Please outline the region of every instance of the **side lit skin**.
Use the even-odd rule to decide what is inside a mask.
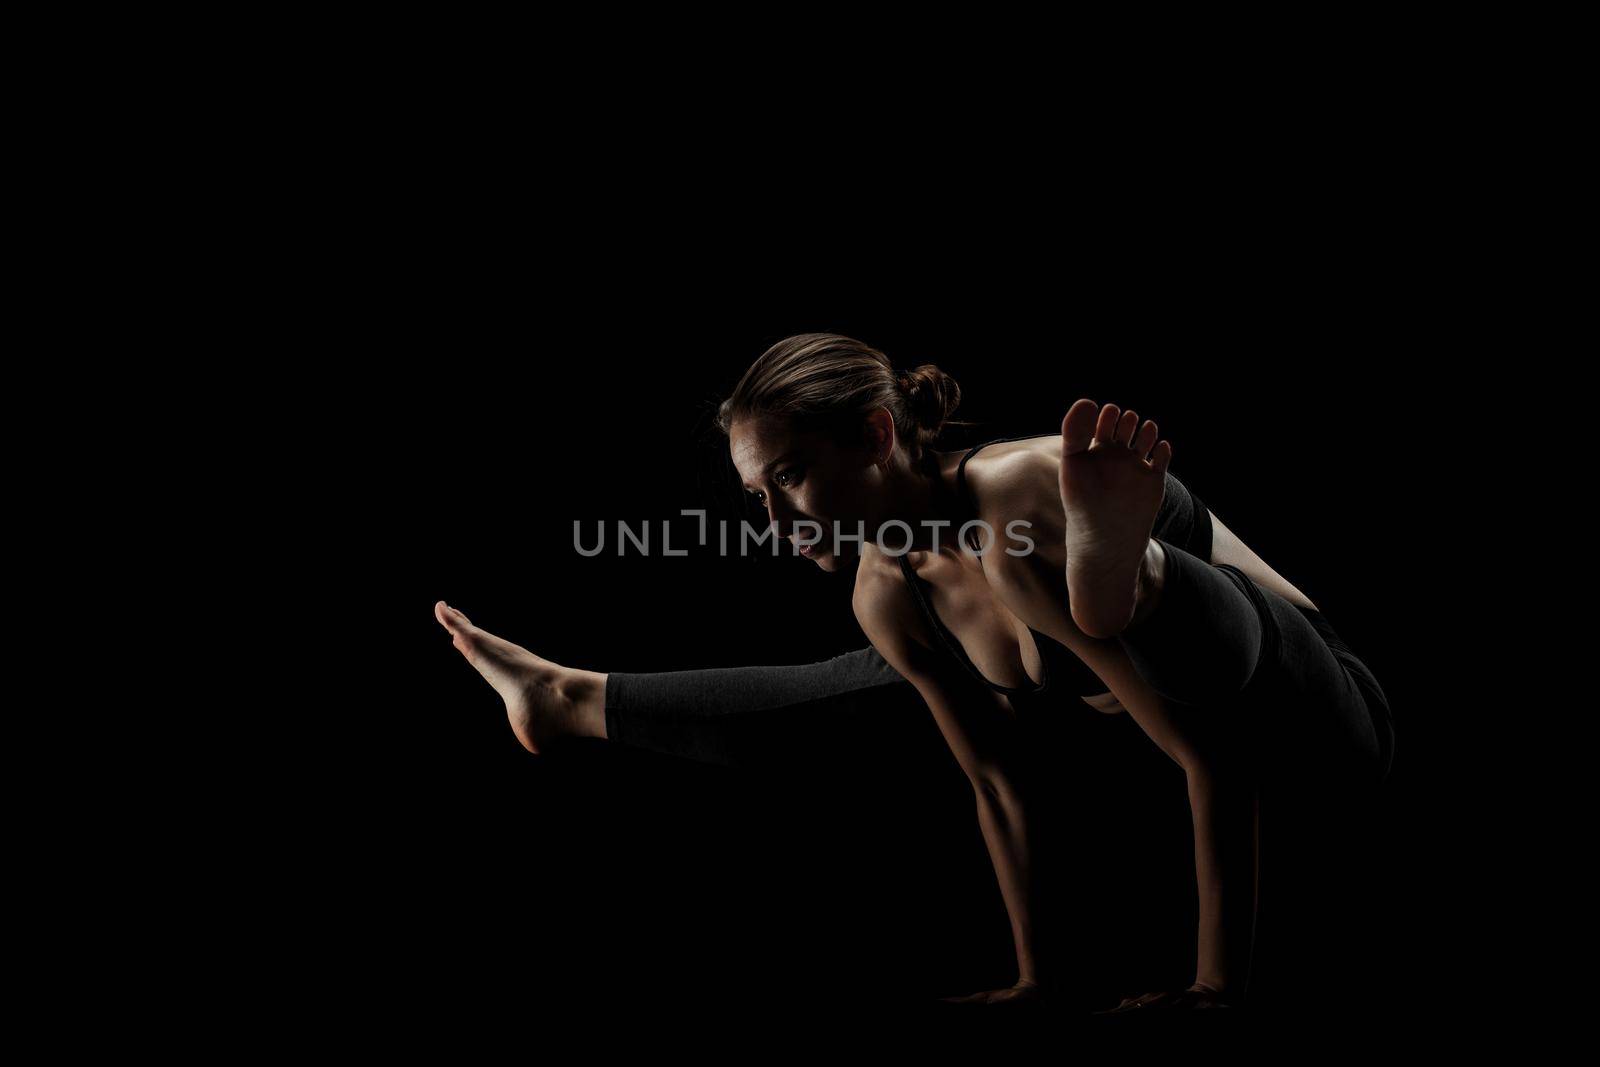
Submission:
[[[991,445],[967,464],[968,483],[979,515],[996,531],[1018,517],[1027,520],[1037,547],[1030,556],[1009,556],[995,548],[979,559],[966,546],[942,548],[945,565],[929,564],[930,553],[911,556],[914,568],[937,587],[939,573],[965,567],[985,581],[997,609],[986,625],[967,625],[940,611],[984,676],[1010,686],[1038,678],[1038,655],[1026,627],[1044,632],[1078,655],[1107,685],[1110,695],[1088,701],[1102,711],[1126,710],[1160,749],[1185,770],[1194,828],[1199,906],[1197,975],[1187,992],[1141,997],[1137,1004],[1222,1002],[1237,995],[1244,981],[1255,914],[1256,789],[1236,757],[1233,741],[1212,721],[1166,701],[1139,676],[1104,620],[1142,618],[1158,604],[1164,575],[1161,548],[1149,538],[1171,445],[1158,465],[1147,459],[1157,439],[1153,422],[1140,427],[1135,414],[1083,400],[1070,409],[1062,437]],[[897,561],[871,544],[864,550],[853,599],[858,620],[880,654],[918,689],[975,790],[980,821],[1012,923],[1020,977],[1014,986],[961,998],[989,1003],[1029,997],[1062,978],[1060,961],[1040,960],[1034,938],[1032,851],[1025,797],[1015,769],[1018,738],[1007,702],[950,665],[908,595]],[[1105,510],[1142,511],[1120,527],[1145,544],[1136,552],[1117,544],[1111,562],[1103,565],[1092,553],[1102,545],[1073,544],[1063,465],[1117,459],[1120,472],[1154,480],[1131,484],[1114,472],[1094,487]],[[1215,544],[1210,563],[1227,562],[1294,601],[1315,607],[1212,516]],[[892,421],[881,417],[869,432],[875,457],[895,452]],[[1069,586],[1085,601],[1100,598],[1083,613],[1101,633],[1092,637],[1081,624]],[[1088,574],[1074,574],[1066,563],[1075,552]],[[1125,462],[1136,453],[1142,472]],[[1117,525],[1102,521],[1100,536]],[[1115,446],[1123,453],[1094,453]]]
[[[967,480],[979,514],[1002,541],[981,559],[955,542],[953,524],[941,529],[937,554],[922,520],[942,519],[929,479],[897,441],[887,410],[868,417],[861,443],[849,447],[766,420],[740,420],[730,430],[730,451],[742,478],[782,537],[794,538],[796,521],[810,519],[829,531],[836,519],[849,532],[862,520],[869,536],[887,519],[901,519],[914,530],[911,564],[932,585],[935,607],[984,676],[1010,686],[1039,677],[1040,661],[1027,627],[1046,633],[1080,656],[1111,692],[1085,701],[1102,712],[1126,711],[1188,775],[1201,899],[1196,997],[1234,993],[1243,979],[1254,900],[1253,787],[1239,777],[1226,740],[1169,706],[1139,678],[1106,625],[1126,609],[1135,620],[1159,603],[1164,561],[1158,545],[1148,541],[1141,554],[1113,544],[1106,565],[1068,574],[1068,486],[1062,476],[1069,435],[990,445],[966,464]],[[1032,848],[1022,783],[1014,772],[1017,738],[1010,704],[947,661],[910,597],[896,561],[870,543],[861,550],[853,599],[858,622],[880,654],[917,687],[976,792],[979,819],[1012,923],[1020,974],[1015,986],[958,999],[991,1003],[1031,998],[1061,974],[1061,961],[1038,959],[1033,938]],[[562,736],[605,738],[605,673],[562,667],[473,624],[464,614],[440,600],[434,614],[460,652],[502,697],[515,736],[531,753]],[[1315,607],[1213,516],[1213,563],[1228,563],[1293,602]],[[1004,555],[1006,523],[1025,519],[1036,550],[1024,558]],[[933,452],[945,496],[953,495],[960,452]],[[1131,420],[1080,399],[1064,424],[1085,404],[1097,430],[1103,415],[1113,428]],[[811,561],[831,572],[845,565],[824,542]],[[1142,997],[1145,1003],[1183,1003],[1183,994]],[[1096,634],[1091,637],[1076,617],[1080,606]],[[1119,565],[1134,589],[1120,591]],[[1113,490],[1107,506],[1127,508]],[[1089,453],[1118,439],[1114,430]],[[1081,604],[1067,595],[1084,588]]]

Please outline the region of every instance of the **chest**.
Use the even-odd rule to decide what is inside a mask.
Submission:
[[[1042,655],[1029,628],[996,596],[981,571],[974,565],[931,552],[914,568],[927,604],[937,617],[937,622],[984,679],[1004,687],[1028,689],[1038,685],[1044,678]]]

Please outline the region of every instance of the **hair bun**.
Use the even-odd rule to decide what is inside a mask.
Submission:
[[[935,435],[946,420],[959,407],[961,392],[955,380],[933,364],[925,364],[908,371],[897,371],[896,380],[901,392],[906,395],[912,416],[930,439]]]

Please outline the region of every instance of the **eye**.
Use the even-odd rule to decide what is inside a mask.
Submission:
[[[786,468],[776,474],[773,479],[776,485],[786,489],[799,482],[804,472],[799,468]],[[766,503],[765,494],[758,490],[749,490],[749,496],[757,505],[765,507]]]

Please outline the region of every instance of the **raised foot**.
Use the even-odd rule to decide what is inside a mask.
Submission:
[[[1173,451],[1168,441],[1160,440],[1157,425],[1113,404],[1099,405],[1086,398],[1075,401],[1063,419],[1060,487],[1066,521],[1066,575],[1071,614],[1078,627],[1091,637],[1110,638],[1122,632],[1131,623],[1138,601],[1140,575],[1150,546],[1150,534],[1164,495],[1165,475]]]
[[[473,625],[463,613],[440,600],[434,607],[435,618],[451,635],[453,644],[503,699],[513,732],[527,750],[537,754],[555,738],[570,736],[605,737],[604,702],[606,674],[565,667],[544,659],[519,646]]]

